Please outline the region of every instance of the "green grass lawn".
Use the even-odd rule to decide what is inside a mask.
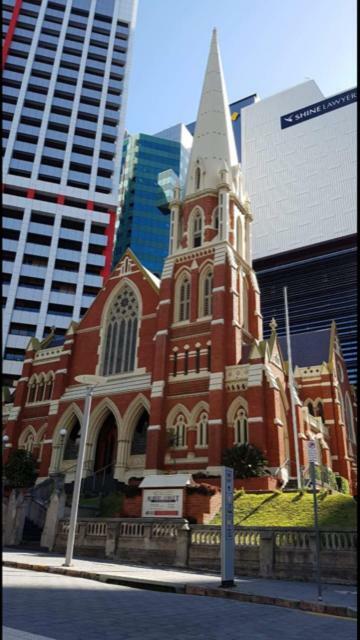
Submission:
[[[312,527],[314,523],[313,512],[313,496],[309,493],[301,494],[296,492],[282,493],[244,494],[236,491],[234,498],[234,520],[236,525],[260,527],[262,526],[285,527],[291,526]],[[356,502],[351,496],[337,493],[331,494],[322,491],[318,495],[319,523],[322,528],[339,528],[356,529],[356,512],[357,506]],[[220,513],[213,519],[212,524],[221,524]]]

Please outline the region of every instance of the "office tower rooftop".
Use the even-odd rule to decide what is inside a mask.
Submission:
[[[4,314],[3,343],[5,381],[19,376],[24,349],[32,335],[41,341],[53,325],[58,333],[65,333],[71,320],[78,320],[88,307],[110,269],[117,202],[129,68],[137,0],[28,0],[21,2],[5,0],[3,7],[4,38],[3,43],[3,141],[4,281],[3,300]]]

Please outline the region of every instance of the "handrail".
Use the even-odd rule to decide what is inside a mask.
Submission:
[[[275,470],[274,474],[275,476],[279,473],[280,469],[287,465],[290,461],[290,458],[288,458]]]

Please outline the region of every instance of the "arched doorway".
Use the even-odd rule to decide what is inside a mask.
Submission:
[[[148,410],[144,409],[141,414],[137,422],[135,427],[131,444],[131,448],[130,455],[145,455],[146,451],[147,430],[149,425],[149,415]]]
[[[103,469],[106,475],[113,475],[113,468],[115,463],[116,455],[117,431],[117,427],[115,419],[112,413],[109,413],[100,430],[97,441],[96,450],[94,469],[95,473]]]

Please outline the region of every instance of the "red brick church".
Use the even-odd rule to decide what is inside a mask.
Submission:
[[[224,449],[246,441],[262,450],[273,474],[286,467],[291,477],[296,476],[293,427],[289,399],[286,345],[277,336],[274,320],[270,340],[264,340],[259,289],[251,258],[251,211],[237,157],[217,40],[214,32],[205,76],[184,196],[176,189],[171,203],[170,246],[160,281],[144,268],[128,249],[79,323],[72,322],[64,339],[51,335],[41,342],[31,339],[12,404],[5,405],[5,430],[9,438],[9,450],[22,447],[33,452],[38,462],[40,481],[59,468],[66,473],[66,483],[73,480],[86,389],[74,380],[80,374],[106,375],[107,381],[94,391],[86,454],[86,474],[105,473],[122,482],[154,474],[185,472],[218,478]],[[334,324],[329,330],[292,336],[293,363],[295,367],[297,433],[301,466],[307,467],[307,440],[315,438],[322,463],[349,481],[352,490],[356,492],[355,443],[355,404]],[[65,428],[66,435],[63,441],[59,432]]]

